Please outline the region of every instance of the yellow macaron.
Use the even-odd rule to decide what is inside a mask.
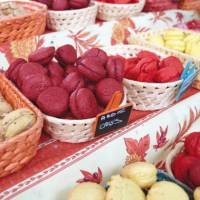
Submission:
[[[160,35],[152,35],[148,37],[148,41],[154,44],[154,45],[163,46],[164,46],[164,41],[162,36]]]
[[[183,52],[185,51],[185,42],[182,40],[169,40],[165,42],[165,47],[175,50],[177,50]]]
[[[183,33],[181,30],[175,30],[177,29],[173,30],[169,30],[165,31],[163,36],[165,41],[170,40],[183,40],[185,37],[184,31]]]

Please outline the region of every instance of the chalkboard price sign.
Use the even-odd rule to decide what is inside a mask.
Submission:
[[[128,123],[129,118],[131,113],[132,107],[133,107],[132,104],[127,104],[126,106],[105,112],[98,115],[97,114],[95,128],[95,136],[99,136],[103,134],[105,134],[111,131],[113,131],[122,127],[126,126]]]

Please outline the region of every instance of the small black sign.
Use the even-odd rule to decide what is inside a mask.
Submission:
[[[99,136],[103,134],[105,134],[111,131],[113,131],[122,127],[126,126],[128,123],[131,112],[133,105],[131,104],[127,104],[126,106],[119,108],[106,112],[102,113],[97,116],[95,130],[95,136]]]

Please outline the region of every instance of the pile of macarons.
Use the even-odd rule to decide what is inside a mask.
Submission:
[[[47,5],[48,8],[52,10],[59,11],[70,10],[70,9],[74,10],[75,9],[79,9],[84,8],[89,6],[90,2],[90,0],[34,0],[40,3],[42,3],[46,5]]]
[[[6,73],[7,78],[14,82],[23,94],[30,100],[37,105],[42,112],[50,116],[66,119],[85,119],[94,117],[99,113],[103,111],[109,102],[115,92],[119,91],[124,94],[122,82],[124,71],[125,59],[119,56],[109,56],[102,50],[98,48],[92,48],[79,57],[77,57],[77,53],[74,47],[70,45],[65,45],[58,48],[57,50],[53,47],[43,47],[30,54],[27,61],[23,59],[19,58],[12,62]]]
[[[164,83],[178,81],[183,70],[183,65],[179,58],[178,58],[174,56],[170,56],[163,59],[162,59],[157,55],[154,53],[147,51],[141,51],[134,57],[132,57],[128,59],[126,59],[125,68],[125,78],[132,80],[141,82],[160,83]]]
[[[185,33],[183,30],[179,29],[166,29],[168,30],[164,30],[162,35],[160,34],[154,34],[147,37],[147,40],[153,44],[156,45],[161,46],[174,50],[188,54],[199,58],[200,56],[200,35],[194,32],[189,33],[191,32]]]

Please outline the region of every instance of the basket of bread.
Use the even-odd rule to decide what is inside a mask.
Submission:
[[[2,177],[17,171],[20,169],[34,157],[37,151],[37,146],[39,142],[40,137],[43,125],[43,118],[41,112],[26,99],[13,85],[9,80],[7,80],[4,74],[0,73],[0,177]]]

